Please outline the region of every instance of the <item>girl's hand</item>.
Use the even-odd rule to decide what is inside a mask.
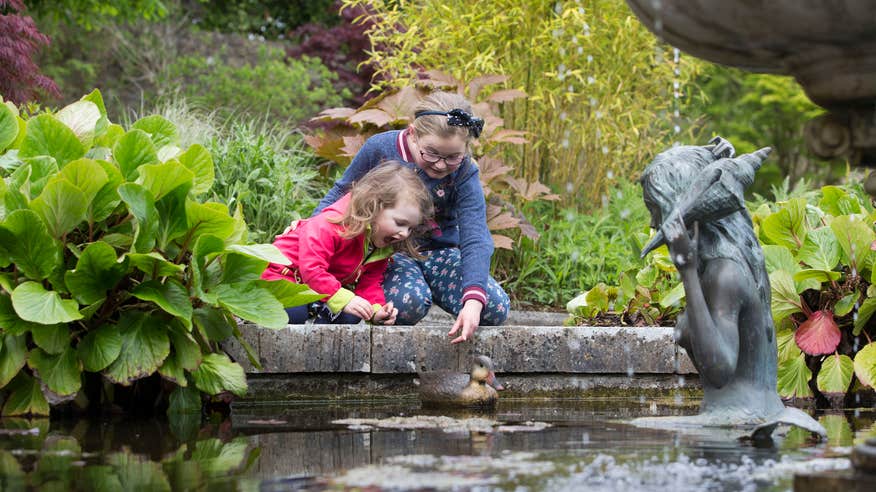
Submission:
[[[386,325],[391,325],[395,323],[398,312],[398,308],[394,308],[392,300],[381,307],[374,315],[371,322]]]
[[[663,233],[669,248],[671,259],[679,270],[686,268],[697,268],[698,246],[698,222],[694,222],[693,227],[693,238],[689,237],[687,228],[681,215],[676,214],[670,216],[661,227]]]
[[[478,327],[483,306],[481,302],[470,298],[464,305],[458,316],[456,321],[451,329],[448,333],[448,336],[453,336],[461,329],[460,336],[452,340],[451,344],[459,343],[468,340],[473,334]]]
[[[371,320],[373,313],[373,309],[371,303],[365,299],[359,296],[354,296],[347,305],[343,308],[343,312],[360,317],[364,320]]]

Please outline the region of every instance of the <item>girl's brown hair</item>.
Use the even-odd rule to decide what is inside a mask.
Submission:
[[[350,206],[342,217],[331,221],[342,225],[345,229],[341,237],[349,238],[362,234],[382,210],[393,207],[404,200],[418,207],[421,217],[421,224],[428,222],[433,215],[433,205],[431,195],[415,171],[397,161],[387,161],[370,171],[352,186]],[[417,253],[416,236],[413,232],[404,241],[394,244],[393,248],[417,258],[422,257]],[[420,229],[414,227],[414,232]]]
[[[443,138],[449,138],[455,136],[463,137],[468,142],[471,136],[467,127],[449,125],[446,116],[438,115],[427,115],[414,118],[413,125],[417,136],[434,135]],[[440,91],[431,93],[420,100],[414,108],[414,114],[423,111],[439,111],[448,112],[454,109],[460,109],[470,114],[473,112],[471,104],[468,100],[459,94]]]

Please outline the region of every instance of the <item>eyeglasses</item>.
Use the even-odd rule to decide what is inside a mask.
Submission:
[[[426,162],[430,164],[436,164],[442,159],[447,167],[455,167],[460,165],[465,158],[465,154],[458,154],[451,156],[444,156],[426,151],[420,150],[421,157]]]

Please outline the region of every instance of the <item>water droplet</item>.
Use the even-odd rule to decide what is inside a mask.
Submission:
[[[556,14],[561,14],[563,10],[561,2],[557,2],[554,7],[554,10]]]
[[[678,109],[675,109],[673,113],[674,117],[678,118],[680,115],[680,113]]]
[[[606,178],[610,180],[614,178],[614,174],[612,170],[608,170],[606,173]]]
[[[592,106],[596,106],[598,103],[597,99],[593,97],[590,97],[589,100],[589,104]]]
[[[577,251],[573,251],[571,254],[571,259],[574,263],[574,261],[578,261],[580,257],[580,253]]]
[[[570,93],[574,93],[574,89],[573,85],[570,84],[567,88],[567,92]]]
[[[673,81],[673,88],[677,90],[677,88],[678,90],[680,85],[678,81]]]
[[[563,139],[561,142],[561,147],[564,148],[569,148],[569,140],[567,139]]]
[[[588,76],[587,81],[588,84],[594,84],[596,80],[593,76]]]
[[[565,120],[567,117],[567,113],[564,111],[559,114],[559,119],[561,120]]]
[[[601,130],[599,129],[597,129],[595,133],[595,136],[598,141],[601,138],[602,134]]]
[[[677,380],[678,384],[680,387],[684,387],[685,385],[685,378],[683,375],[679,375]]]
[[[601,203],[602,207],[607,207],[607,206],[609,202],[609,198],[608,196],[603,194],[601,197]]]
[[[677,48],[673,48],[673,59],[674,63],[678,63],[680,59],[680,50]]]
[[[560,56],[563,57],[565,57],[566,56],[566,52],[565,48],[561,47],[560,47],[558,51]]]
[[[606,146],[602,146],[602,153],[607,155],[609,152],[609,148]]]
[[[654,23],[654,26],[655,30],[659,32],[662,31],[663,25],[662,19],[656,19]]]
[[[593,56],[591,55],[587,55],[587,62],[590,63],[593,61]]]
[[[596,119],[601,119],[603,115],[602,112],[597,110],[594,114]]]
[[[578,46],[577,51],[578,55],[582,55],[583,53],[583,47]]]
[[[566,190],[569,194],[570,193],[574,191],[574,187],[573,183],[567,181],[566,186]],[[571,221],[573,218],[574,220],[574,216],[570,211],[566,216],[567,221]]]
[[[619,216],[622,219],[626,219],[630,216],[630,212],[631,213],[629,209],[624,209],[620,211]]]
[[[631,364],[627,368],[627,376],[629,377],[633,377],[635,373],[633,368]]]
[[[681,130],[679,125],[674,125],[673,129],[674,133],[679,134]]]

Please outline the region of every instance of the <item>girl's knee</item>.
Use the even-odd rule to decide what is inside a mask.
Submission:
[[[487,304],[484,308],[481,315],[481,325],[488,326],[496,326],[504,324],[508,317],[510,309],[510,298],[501,288],[496,292],[491,292]]]
[[[425,317],[432,305],[432,300],[430,292],[421,290],[417,291],[410,291],[400,292],[396,294],[386,296],[386,302],[393,302],[394,307],[398,309],[398,313],[396,321],[396,325],[413,325],[417,323]]]

